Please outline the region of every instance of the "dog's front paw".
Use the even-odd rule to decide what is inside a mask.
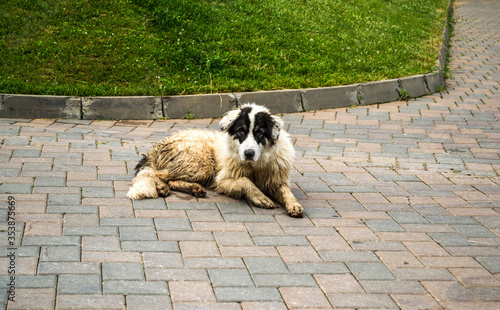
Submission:
[[[131,199],[136,200],[147,198],[156,198],[158,197],[158,193],[154,190],[149,189],[147,190],[142,189],[140,190],[134,187],[131,187],[128,192],[127,195],[127,197]]]
[[[293,203],[295,204],[286,205],[286,209],[289,216],[294,217],[299,217],[297,218],[303,217],[304,211],[303,207],[298,203]]]
[[[199,184],[195,184],[192,189],[192,195],[198,198],[202,198],[206,197],[206,192],[204,188],[200,185]]]
[[[256,197],[251,197],[253,198],[249,199],[250,203],[255,206],[260,208],[269,209],[275,208],[276,206],[275,204],[271,199],[264,195],[263,195]]]

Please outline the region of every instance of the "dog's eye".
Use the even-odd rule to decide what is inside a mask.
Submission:
[[[243,129],[239,129],[241,130],[238,130],[237,134],[241,137],[244,137],[245,135],[245,131]]]
[[[257,131],[255,134],[255,135],[257,138],[261,138],[263,135],[264,134],[260,131]]]

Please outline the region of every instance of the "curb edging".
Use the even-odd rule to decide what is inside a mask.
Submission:
[[[231,110],[247,102],[256,102],[267,107],[274,113],[291,113],[325,109],[359,106],[397,101],[402,98],[406,99],[429,95],[444,87],[444,74],[449,36],[450,21],[453,10],[453,0],[451,0],[449,5],[447,18],[443,33],[443,41],[438,57],[436,70],[430,73],[395,79],[331,87],[250,92],[246,93],[232,93],[168,96],[134,96],[112,97],[87,97],[32,95],[0,94],[0,118],[55,118],[93,120],[100,119],[154,119],[167,118],[171,119],[190,118],[206,118],[219,117]]]

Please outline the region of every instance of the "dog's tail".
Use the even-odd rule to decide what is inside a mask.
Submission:
[[[143,155],[143,156],[135,168],[135,176],[132,187],[128,190],[127,196],[131,199],[156,198],[158,197],[158,193],[156,188],[155,177],[155,170],[150,164],[147,156]]]

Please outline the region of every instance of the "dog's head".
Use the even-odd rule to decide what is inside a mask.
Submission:
[[[240,160],[248,162],[253,162],[257,161],[264,150],[268,147],[272,147],[279,138],[281,129],[283,122],[278,116],[271,115],[269,110],[264,107],[252,103],[243,105],[241,108],[228,112],[223,118],[219,124],[221,130],[227,132],[237,146]]]

